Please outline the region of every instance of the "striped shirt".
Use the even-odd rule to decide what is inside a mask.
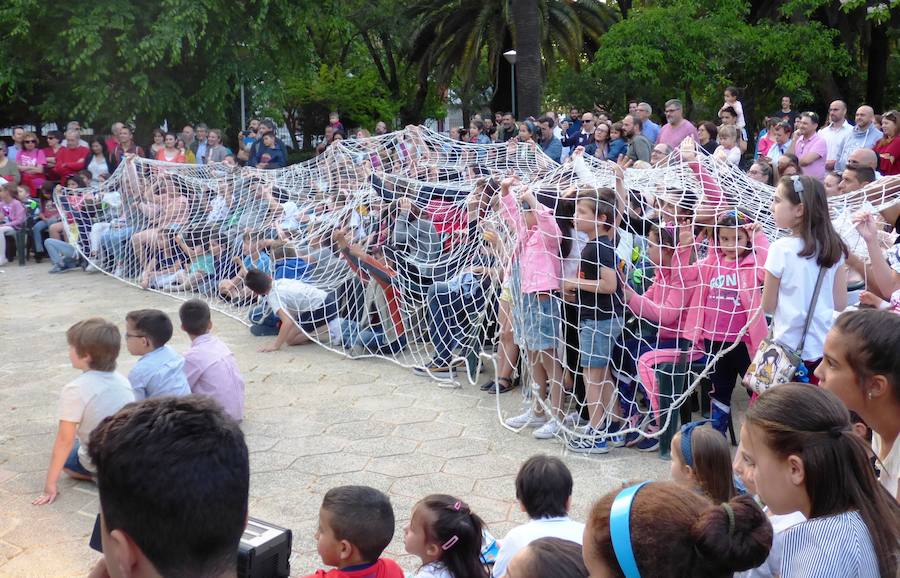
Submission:
[[[879,578],[879,566],[869,532],[858,511],[852,511],[830,516],[811,519],[785,531],[784,536],[781,571],[782,578]]]

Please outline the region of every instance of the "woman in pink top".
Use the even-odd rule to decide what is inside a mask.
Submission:
[[[540,203],[528,188],[521,188],[517,199],[511,192],[513,185],[518,183],[516,176],[502,180],[500,190],[501,214],[510,225],[518,241],[517,251],[521,283],[522,299],[520,313],[523,323],[523,336],[532,366],[532,378],[539,386],[541,399],[546,397],[550,381],[558,382],[562,375],[561,366],[555,355],[555,350],[558,343],[558,327],[561,316],[558,299],[553,294],[559,291],[562,275],[562,261],[560,253],[561,231],[551,210]],[[519,427],[526,425],[539,426],[547,422],[542,406],[538,403]],[[514,289],[513,294],[514,300],[518,297]]]
[[[32,132],[26,132],[23,138],[23,144],[24,148],[18,154],[16,160],[21,176],[21,184],[28,187],[32,197],[37,197],[37,193],[44,181],[44,171],[46,163],[46,156],[42,149],[38,149],[38,138],[36,134]]]
[[[708,257],[700,263],[700,288],[701,320],[697,328],[710,356],[729,350],[716,360],[716,365],[710,376],[713,387],[711,415],[714,427],[724,434],[727,430],[731,396],[736,380],[746,372],[751,362],[751,356],[767,332],[766,320],[761,310],[762,288],[765,278],[765,264],[769,243],[759,226],[737,210],[731,210],[720,215],[715,229],[714,242]]]

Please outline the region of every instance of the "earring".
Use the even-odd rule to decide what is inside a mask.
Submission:
[[[870,402],[873,398],[873,394],[870,390],[867,395],[868,400],[870,400]]]

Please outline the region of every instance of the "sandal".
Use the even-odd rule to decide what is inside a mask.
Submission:
[[[494,381],[489,382],[490,388],[486,389],[487,393],[494,394],[500,394],[507,393],[517,387],[518,383],[512,381],[510,378],[502,377]]]

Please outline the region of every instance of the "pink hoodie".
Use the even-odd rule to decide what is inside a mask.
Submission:
[[[692,276],[679,274],[677,270],[667,267],[660,267],[655,270],[653,283],[643,295],[631,292],[627,305],[634,314],[659,325],[658,339],[688,339],[694,342],[698,334],[696,325],[700,322],[699,312],[700,311],[698,284],[686,281]],[[693,269],[696,265],[685,265]]]
[[[722,315],[716,315],[717,311],[710,301],[711,283],[720,281],[722,276],[732,277],[732,285],[737,284],[738,303],[734,314],[743,316],[746,323],[762,305],[762,293],[761,288],[765,279],[765,270],[764,266],[770,242],[762,232],[758,232],[753,238],[753,249],[737,262],[723,259],[719,251],[712,248],[707,258],[700,263],[700,282],[699,301],[701,308],[696,340],[703,339],[714,340],[717,332],[723,328]],[[765,316],[760,312],[750,326],[742,339],[752,355],[768,331]]]
[[[522,292],[526,294],[559,290],[562,273],[562,260],[560,256],[560,239],[562,234],[551,210],[541,203],[531,209],[536,213],[537,225],[531,229],[527,228],[514,195],[510,193],[501,196],[501,212],[505,219],[510,223],[518,238],[518,259],[520,266]]]

